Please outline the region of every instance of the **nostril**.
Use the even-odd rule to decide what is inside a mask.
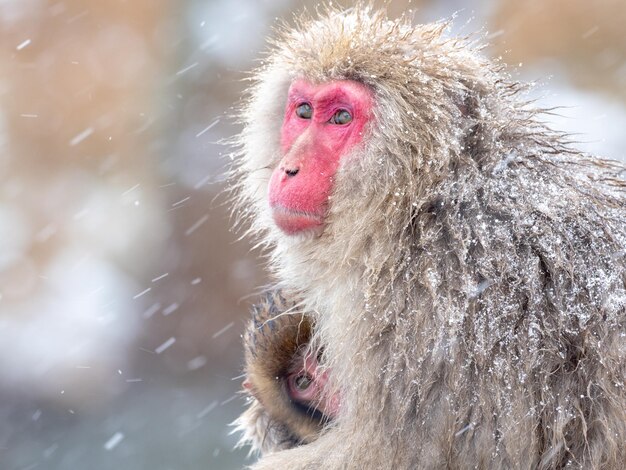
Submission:
[[[291,177],[295,176],[299,171],[299,168],[296,168],[292,169],[286,169],[284,170],[287,175]]]

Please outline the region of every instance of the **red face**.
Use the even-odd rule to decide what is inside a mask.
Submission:
[[[334,177],[342,158],[361,142],[365,126],[370,119],[373,99],[371,90],[364,85],[353,81],[337,81],[316,85],[300,79],[291,85],[281,132],[281,149],[283,157],[273,172],[269,186],[269,201],[275,223],[286,234],[293,235],[308,231],[321,231],[328,206],[328,199],[332,189]]]
[[[336,418],[340,410],[341,404],[341,398],[339,393],[330,389],[329,370],[319,368],[318,359],[309,354],[303,358],[300,354],[296,354],[293,359],[289,370],[284,377],[286,393],[291,401],[298,403],[311,410],[318,410],[328,418]],[[257,399],[261,400],[252,382],[247,377],[242,384],[243,388],[249,390]]]
[[[310,408],[314,408],[320,411],[328,418],[334,418],[338,415],[340,407],[340,395],[336,392],[331,392],[330,387],[328,370],[320,370],[318,360],[314,357],[309,355],[304,358],[304,364],[299,357],[294,363],[298,367],[288,374],[286,379],[287,391],[289,398]]]

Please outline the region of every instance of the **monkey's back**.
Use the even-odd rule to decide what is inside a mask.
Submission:
[[[428,468],[428,463],[456,468],[518,468],[563,468],[622,468],[626,461],[626,270],[626,187],[620,175],[623,166],[577,155],[552,155],[515,152],[491,168],[459,168],[451,183],[442,183],[423,212],[414,220],[413,266],[404,266],[412,281],[410,303],[432,318],[407,320],[414,327],[399,328],[392,334],[402,337],[418,334],[422,338],[414,356],[387,369],[411,368],[416,382],[399,387],[397,406],[421,425],[415,429],[419,450],[405,464]]]

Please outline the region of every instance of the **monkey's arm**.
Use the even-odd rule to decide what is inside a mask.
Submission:
[[[278,469],[303,470],[336,469],[349,470],[356,469],[360,470],[402,468],[394,465],[393,459],[383,448],[380,453],[370,452],[365,452],[358,454],[354,453],[354,448],[363,448],[382,447],[379,443],[370,441],[355,443],[366,433],[350,432],[340,426],[330,428],[316,440],[312,443],[267,455],[254,465],[249,470],[274,470]],[[352,452],[351,458],[345,457]],[[376,461],[371,460],[374,456]]]

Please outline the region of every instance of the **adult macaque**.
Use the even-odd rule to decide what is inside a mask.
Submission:
[[[319,365],[319,353],[311,347],[312,325],[310,319],[295,310],[296,305],[288,303],[278,291],[267,294],[253,309],[253,319],[249,324],[244,337],[246,365],[244,387],[250,395],[251,402],[247,410],[236,422],[237,428],[243,432],[242,443],[250,443],[253,451],[265,453],[288,448],[310,442],[318,436],[324,425],[332,420],[339,410],[339,396],[327,394],[328,372]]]
[[[240,210],[270,252],[270,264],[279,288],[295,293],[303,312],[311,312],[315,327],[312,341],[324,349],[324,362],[341,397],[341,406],[332,424],[312,443],[265,455],[255,469],[607,468],[626,469],[626,289],[625,284],[626,210],[623,165],[582,155],[539,121],[539,113],[517,96],[522,87],[465,41],[443,37],[444,24],[413,26],[408,19],[390,20],[383,14],[358,6],[346,12],[331,11],[279,35],[252,89],[243,114],[242,152],[238,161]]]

